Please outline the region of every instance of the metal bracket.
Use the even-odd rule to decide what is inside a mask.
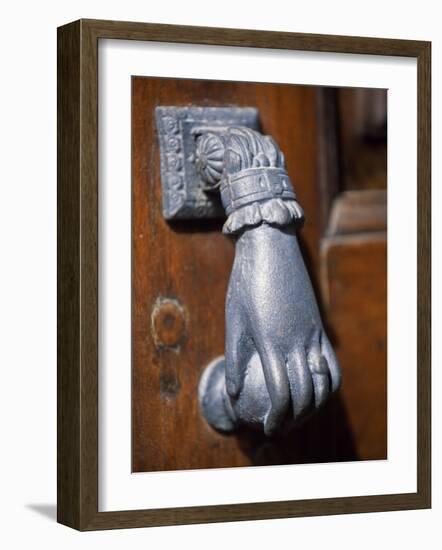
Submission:
[[[208,131],[221,131],[231,126],[242,126],[257,130],[259,125],[258,111],[254,108],[244,107],[184,107],[162,106],[156,108],[155,115],[160,147],[161,177],[163,196],[163,215],[166,220],[203,218],[208,219],[225,217],[219,194],[211,192],[201,177],[196,165],[196,140],[198,136]]]

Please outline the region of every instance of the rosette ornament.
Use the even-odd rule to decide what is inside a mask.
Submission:
[[[224,164],[225,144],[222,136],[211,132],[206,132],[198,138],[196,146],[195,161],[198,172],[203,180],[207,185],[206,190],[218,189],[222,175]]]

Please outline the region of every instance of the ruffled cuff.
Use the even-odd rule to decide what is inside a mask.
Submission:
[[[248,227],[256,226],[262,223],[266,223],[270,225],[284,226],[295,222],[299,222],[303,220],[304,214],[302,208],[296,200],[283,200],[279,198],[275,198],[262,203],[256,202],[245,206],[231,213],[228,218],[223,227],[223,234],[236,234]]]

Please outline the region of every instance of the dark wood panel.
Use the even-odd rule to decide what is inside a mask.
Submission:
[[[322,294],[326,303],[327,317],[342,370],[343,380],[340,396],[352,438],[354,456],[360,459],[376,459],[387,458],[387,193],[382,190],[365,190],[361,191],[346,191],[337,196],[333,204],[326,236],[321,243],[321,270]],[[337,444],[341,449],[345,449],[345,441],[341,439]]]
[[[324,294],[328,297],[327,318],[331,329],[336,352],[341,366],[343,381],[340,391],[340,397],[351,438],[353,457],[360,459],[378,459],[387,458],[387,289],[387,241],[385,232],[380,232],[330,237],[324,240],[322,250],[324,277]],[[337,440],[337,446],[344,450],[347,444],[345,440]],[[338,430],[337,437],[342,437],[342,433]]]
[[[323,189],[319,183],[321,166],[317,158],[323,152],[325,120],[317,120],[318,94],[329,96],[317,88],[286,85],[197,81],[135,77],[133,81],[133,462],[133,471],[145,471],[384,458],[386,445],[386,401],[375,435],[359,430],[361,402],[367,412],[370,401],[385,400],[385,358],[364,353],[373,345],[373,338],[385,340],[385,323],[374,326],[374,332],[359,338],[362,370],[355,369],[347,378],[347,391],[338,395],[318,414],[288,436],[269,440],[258,434],[244,431],[230,436],[220,435],[207,426],[199,411],[196,397],[199,377],[205,365],[224,351],[224,304],[227,284],[233,258],[233,243],[221,234],[221,222],[165,222],[162,217],[158,148],[153,109],[158,105],[249,105],[259,108],[262,130],[276,138],[287,158],[287,166],[306,214],[306,223],[300,236],[305,259],[317,290],[319,302],[323,302],[318,283],[321,230],[328,212],[321,208]],[[332,218],[340,231],[355,232],[385,226],[385,194],[374,191],[341,195],[333,204]],[[339,306],[351,317],[366,323],[364,295],[357,290],[365,285],[364,270],[368,253],[363,242],[357,241],[353,265],[359,265],[351,284],[355,292],[351,299],[328,312],[322,303],[322,309],[332,337],[341,338],[344,369],[351,369],[351,342],[348,350],[341,332]],[[328,292],[340,303],[335,291],[348,283],[346,248],[331,248],[321,259],[334,281],[328,285]],[[356,379],[365,392],[354,394],[348,390]],[[381,291],[374,302],[376,307],[385,308],[385,297]],[[373,360],[381,365],[379,372],[368,373]],[[380,287],[386,283],[380,263]],[[330,266],[337,266],[339,261],[342,269],[333,274]]]
[[[207,426],[199,413],[197,399],[197,384],[203,368],[224,350],[224,306],[227,284],[233,259],[233,243],[221,234],[221,222],[165,222],[162,217],[158,146],[154,122],[154,108],[158,105],[250,105],[258,108],[263,131],[275,137],[286,155],[287,165],[301,203],[307,212],[307,221],[302,233],[303,247],[313,274],[317,273],[320,230],[320,213],[316,182],[317,173],[316,92],[314,88],[285,85],[135,78],[133,82],[133,397],[133,469],[137,471],[237,466],[287,460],[285,455],[255,437],[241,437],[220,435]],[[158,314],[163,321],[159,331],[168,332],[165,323],[180,325],[179,345],[162,345],[158,338]],[[171,316],[161,313],[167,300]],[[152,335],[152,316],[154,312],[156,330]],[[299,456],[290,460],[303,460]]]
[[[385,190],[374,190],[354,191],[346,191],[338,195],[333,203],[326,233],[329,237],[330,236],[381,231],[386,232],[387,210],[387,194]]]
[[[337,93],[339,121],[339,140],[341,175],[341,189],[385,189],[387,185],[387,90],[383,89],[363,88],[340,88]]]

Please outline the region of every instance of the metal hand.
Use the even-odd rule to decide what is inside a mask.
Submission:
[[[198,143],[198,161],[211,178],[212,185],[220,178],[223,203],[229,217],[223,231],[237,235],[235,257],[226,300],[226,334],[225,357],[214,361],[205,372],[200,383],[200,399],[203,411],[210,424],[221,430],[231,430],[241,424],[263,427],[267,436],[302,419],[321,406],[340,383],[340,370],[329,341],[324,331],[314,294],[296,237],[296,226],[303,215],[286,174],[283,156],[273,139],[246,128],[232,128],[224,134],[206,133]],[[216,162],[211,167],[210,158]]]

